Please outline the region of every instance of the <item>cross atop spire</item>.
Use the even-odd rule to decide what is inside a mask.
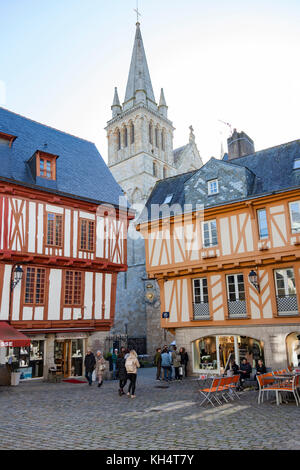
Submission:
[[[138,4],[138,0],[137,1],[137,8],[133,10],[136,12],[137,16],[137,23],[139,23],[139,16],[142,16],[140,12],[139,14]]]

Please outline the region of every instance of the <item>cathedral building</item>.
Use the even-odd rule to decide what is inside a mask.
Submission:
[[[157,181],[200,168],[203,164],[195,142],[195,137],[191,125],[188,144],[173,150],[174,126],[168,115],[168,108],[163,88],[161,89],[159,103],[156,102],[148,67],[139,23],[137,22],[133,49],[124,102],[121,106],[117,88],[115,89],[112,107],[112,118],[108,122],[106,127],[108,142],[108,165],[112,174],[123,190],[129,202],[138,213],[140,213]],[[158,320],[160,314],[159,291],[155,281],[148,282],[145,270],[145,246],[143,240],[132,224],[129,231],[128,248],[128,272],[121,274],[118,278],[116,313],[113,334],[127,334],[140,352],[152,354],[154,350],[164,340]]]

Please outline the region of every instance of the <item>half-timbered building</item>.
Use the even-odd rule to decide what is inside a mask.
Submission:
[[[1,348],[1,362],[17,361],[23,377],[37,377],[46,376],[50,367],[61,368],[64,376],[83,374],[82,360],[87,347],[102,349],[105,336],[112,326],[114,319],[117,273],[127,269],[126,252],[126,237],[129,215],[122,191],[110,172],[94,144],[41,124],[0,108],[0,327],[7,323],[31,339],[31,347],[23,349],[13,348],[13,344],[4,344],[7,348]]]
[[[252,140],[246,134],[235,132],[229,140],[228,154],[221,160],[211,158],[201,169],[163,180],[157,183],[148,201],[138,227],[146,241],[146,264],[149,277],[157,279],[160,287],[161,303],[161,326],[175,333],[177,345],[185,347],[191,357],[190,366],[193,373],[205,370],[215,372],[226,367],[231,357],[238,361],[245,356],[255,365],[259,357],[263,358],[268,366],[274,367],[292,365],[297,366],[300,359],[300,316],[299,312],[300,298],[300,140],[255,152]]]

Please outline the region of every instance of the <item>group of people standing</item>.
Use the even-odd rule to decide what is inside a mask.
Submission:
[[[178,351],[176,345],[168,346],[164,344],[163,348],[157,348],[154,360],[154,364],[157,368],[156,373],[156,380],[158,381],[163,380],[169,382],[173,379],[173,373],[172,366],[174,369],[174,380],[182,380],[183,376],[187,377],[187,366],[189,359],[188,354],[182,346]]]
[[[113,351],[116,355],[116,360],[115,362],[116,366],[113,371],[114,377],[118,376],[119,382],[119,388],[118,392],[120,396],[125,395],[124,388],[129,380],[129,385],[127,395],[132,398],[135,398],[137,370],[140,366],[137,356],[136,350],[127,350],[122,346],[119,355],[117,350]],[[88,350],[84,360],[85,368],[85,376],[90,387],[92,385],[93,377],[93,373],[95,372],[99,388],[103,383],[103,374],[106,368],[106,362],[101,352],[102,351],[97,351],[96,358],[90,349]]]

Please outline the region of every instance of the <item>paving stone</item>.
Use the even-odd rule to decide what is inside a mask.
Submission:
[[[254,449],[258,448],[283,450],[300,449],[300,431],[299,427],[300,409],[293,402],[279,406],[266,401],[261,405],[257,405],[257,391],[242,392],[241,399],[214,408],[210,405],[201,408],[197,400],[195,382],[187,378],[182,383],[172,382],[168,389],[157,389],[154,369],[141,369],[138,376],[136,400],[118,394],[118,381],[105,382],[101,389],[85,384],[29,382],[22,383],[17,387],[0,387],[0,449],[101,449],[114,450],[153,449],[157,450],[208,449]]]

